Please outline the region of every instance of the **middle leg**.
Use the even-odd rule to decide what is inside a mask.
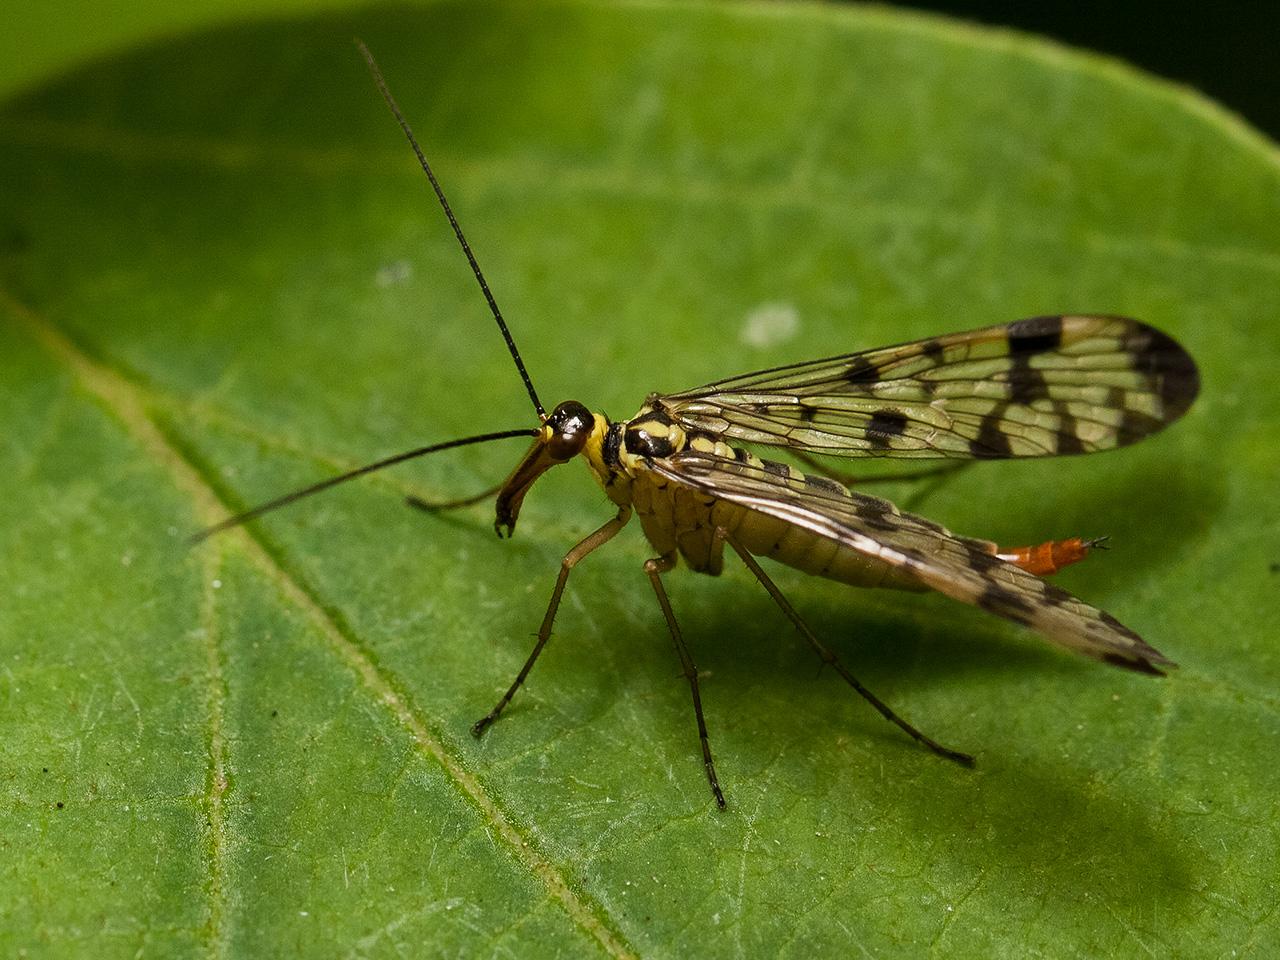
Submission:
[[[675,552],[646,561],[644,568],[654,590],[673,639],[682,667],[683,672],[690,686],[706,774],[718,807],[724,810],[726,803],[717,778],[709,745],[709,740],[701,703],[696,666],[683,639],[660,576],[675,566]]]
[[[436,513],[460,508],[476,504],[495,496],[501,489],[504,484],[500,483],[479,493],[466,497],[442,501],[427,501],[415,495],[406,495],[405,502],[410,506],[428,513]]]

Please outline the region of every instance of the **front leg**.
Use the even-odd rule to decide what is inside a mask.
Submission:
[[[551,635],[553,624],[569,574],[576,564],[616,535],[629,520],[632,512],[631,506],[622,506],[615,517],[578,543],[563,557],[559,574],[540,628],[535,646],[513,682],[495,706],[483,717],[472,726],[472,734],[478,738],[499,716],[524,682]]]
[[[406,496],[405,501],[408,505],[428,513],[436,513],[460,508],[472,505],[494,497],[501,489],[504,484],[500,483],[479,493],[467,497],[441,501],[427,501],[415,495]]]

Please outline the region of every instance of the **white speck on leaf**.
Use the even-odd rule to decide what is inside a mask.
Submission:
[[[793,305],[775,302],[761,304],[749,312],[742,325],[740,332],[740,340],[746,345],[762,349],[778,345],[794,338],[799,333],[800,323],[798,312]]]
[[[378,270],[375,276],[375,284],[381,288],[387,288],[401,284],[411,278],[413,271],[412,265],[408,260],[400,259],[385,265]]]

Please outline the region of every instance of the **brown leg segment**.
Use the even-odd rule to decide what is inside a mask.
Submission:
[[[883,716],[921,744],[937,754],[967,767],[973,767],[974,759],[971,755],[944,747],[900,717],[849,673],[829,648],[822,644],[752,555],[724,527],[718,527],[714,533],[713,550],[721,543],[726,542],[732,547],[753,574],[824,662],[829,665],[860,695],[865,699]]]
[[[496,720],[526,679],[551,634],[552,627],[570,571],[585,557],[615,536],[630,519],[631,507],[621,507],[616,516],[573,547],[565,556],[537,637],[535,646],[513,682],[494,707],[471,727],[474,736],[478,737]]]
[[[717,778],[709,745],[709,740],[701,703],[696,666],[683,639],[661,579],[661,574],[670,570],[675,564],[675,553],[651,559],[644,564],[644,569],[652,585],[672,636],[686,678],[689,682],[700,740],[704,765],[710,786],[719,809],[725,809],[726,803]]]

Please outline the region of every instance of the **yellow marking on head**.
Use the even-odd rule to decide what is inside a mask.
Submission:
[[[594,472],[601,477],[608,475],[608,470],[603,461],[603,446],[609,425],[606,416],[597,412],[593,412],[593,428],[583,450],[583,454]]]

